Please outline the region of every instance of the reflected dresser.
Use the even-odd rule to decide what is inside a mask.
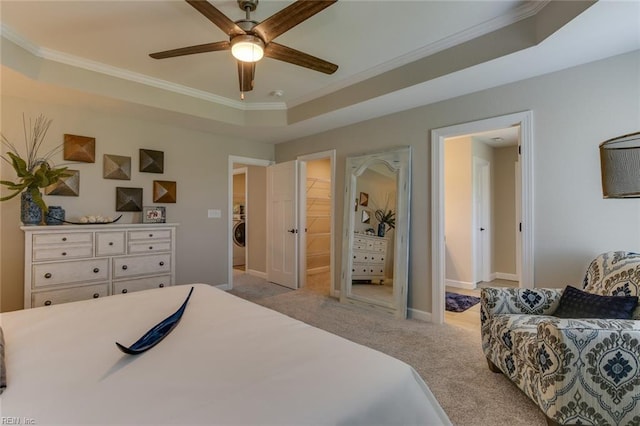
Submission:
[[[353,241],[352,281],[361,281],[382,283],[385,277],[385,267],[387,252],[388,240],[384,238],[380,237],[363,234],[355,234]]]

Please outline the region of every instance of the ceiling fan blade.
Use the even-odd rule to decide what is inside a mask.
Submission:
[[[299,0],[271,16],[251,29],[255,33],[267,43],[302,22],[323,10],[338,0]]]
[[[230,50],[230,42],[226,41],[221,41],[219,42],[209,43],[192,46],[164,51],[153,53],[152,52],[149,56],[155,59],[161,59],[180,56],[202,53],[225,50]]]
[[[271,41],[267,46],[264,53],[266,57],[272,58],[317,71],[327,74],[333,74],[338,69],[338,65],[326,61],[305,53]]]
[[[207,1],[201,0],[184,0],[208,19],[229,36],[236,35],[246,34],[246,32],[230,19]]]
[[[247,62],[237,61],[238,67],[239,84],[241,93],[247,92],[253,90],[254,77],[255,73],[255,62]]]

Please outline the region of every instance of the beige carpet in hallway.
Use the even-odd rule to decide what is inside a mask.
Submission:
[[[303,289],[294,291],[248,275],[239,275],[234,278],[234,288],[231,293],[265,306],[322,329],[403,360],[415,368],[428,385],[453,423],[462,426],[501,426],[505,425],[540,426],[546,425],[545,418],[536,405],[503,376],[489,372],[482,351],[478,332],[448,324],[439,325],[413,320],[397,320],[388,315],[341,303],[328,296],[328,286],[316,280]]]

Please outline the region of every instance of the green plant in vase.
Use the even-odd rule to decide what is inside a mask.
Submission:
[[[391,229],[395,229],[395,213],[393,210],[385,208],[383,209],[379,209],[375,211],[375,216],[379,223],[378,236],[383,237],[386,231],[385,227],[387,226]],[[382,226],[382,229],[379,227]]]
[[[0,155],[0,158],[12,166],[18,178],[16,181],[1,180],[0,184],[6,186],[12,193],[0,198],[0,201],[10,200],[20,194],[26,193],[38,207],[46,216],[48,209],[39,190],[57,182],[63,177],[70,176],[66,171],[68,167],[54,167],[51,163],[51,158],[61,150],[62,144],[58,145],[43,155],[38,154],[41,148],[47,132],[53,120],[46,119],[43,115],[38,116],[33,123],[30,119],[28,128],[23,114],[23,124],[25,139],[25,157],[21,156],[19,149],[2,134],[1,139],[2,145],[8,150],[4,155]]]

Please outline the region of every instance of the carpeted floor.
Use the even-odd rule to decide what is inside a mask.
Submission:
[[[257,278],[244,275],[234,279],[234,288],[231,293],[361,344],[391,355],[413,366],[429,386],[454,425],[469,426],[515,425],[530,426],[546,425],[545,417],[531,400],[501,374],[489,372],[481,347],[479,333],[449,325],[439,325],[413,320],[398,320],[381,313],[342,303],[328,296],[326,289],[320,286],[310,286],[304,289],[293,291]]]

